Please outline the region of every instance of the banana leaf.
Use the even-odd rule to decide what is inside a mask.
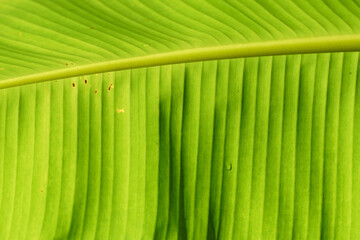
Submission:
[[[60,0],[1,0],[0,5],[0,240],[75,239],[192,239],[360,239],[360,4],[359,0],[227,0],[84,0],[80,1]]]

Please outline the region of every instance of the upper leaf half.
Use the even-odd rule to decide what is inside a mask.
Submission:
[[[282,50],[277,54],[311,52],[336,51],[360,51],[360,3],[352,0],[336,1],[261,1],[205,1],[201,0],[191,1],[157,1],[153,0],[133,1],[128,0],[116,1],[32,1],[16,0],[0,2],[0,80],[12,81],[11,84],[3,84],[2,87],[14,86],[29,83],[92,73],[171,63],[234,57],[272,55],[277,51],[261,54],[272,48],[273,43],[278,43],[277,50]],[[293,43],[297,41],[304,44],[292,46],[292,52],[283,46],[284,40]],[[233,47],[243,47],[229,56],[223,53],[223,46],[229,46],[228,52],[231,52]],[[140,64],[129,63],[128,59],[147,56]],[[252,49],[258,49],[256,53],[242,54],[248,47],[247,43],[252,43]],[[109,68],[111,61],[125,60],[121,64]],[[210,57],[208,51],[215,48],[217,53]],[[319,39],[317,47],[313,47],[315,41],[307,41],[314,38]],[[333,36],[338,41],[329,46]],[[163,57],[162,61],[156,62],[158,54]],[[185,51],[188,57],[181,57]],[[263,44],[261,48],[257,48],[257,44]],[[303,51],[304,46],[309,50]],[[318,46],[323,46],[322,51]]]

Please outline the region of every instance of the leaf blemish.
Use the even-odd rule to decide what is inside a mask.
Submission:
[[[95,94],[99,93],[97,92],[99,91],[95,90]]]
[[[110,89],[113,88],[113,85],[112,82],[108,88],[108,91],[112,90]]]
[[[121,109],[117,108],[116,111],[118,113],[124,113],[124,109]]]
[[[85,84],[87,84],[87,79],[84,80]]]
[[[72,83],[72,86],[75,87],[75,83]]]

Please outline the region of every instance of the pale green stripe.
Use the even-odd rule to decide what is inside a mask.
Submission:
[[[273,41],[217,46],[193,49],[182,50],[144,56],[128,58],[102,62],[69,68],[56,70],[42,73],[24,76],[0,81],[0,89],[22,85],[70,77],[128,69],[179,63],[202,61],[220,59],[277,55],[291,54],[310,53],[337,52],[360,51],[360,34],[353,35],[349,35],[292,39]]]

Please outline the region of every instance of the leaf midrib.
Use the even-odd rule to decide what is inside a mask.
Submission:
[[[248,57],[254,57],[280,55],[314,53],[337,52],[343,52],[360,51],[360,34],[355,34],[351,35],[347,35],[318,37],[293,39],[247,43],[191,49],[181,50],[136,57],[107,61],[51,71],[23,76],[0,81],[0,89],[53,80],[93,74],[138,68],[164,65],[184,63],[201,61],[226,59]]]

